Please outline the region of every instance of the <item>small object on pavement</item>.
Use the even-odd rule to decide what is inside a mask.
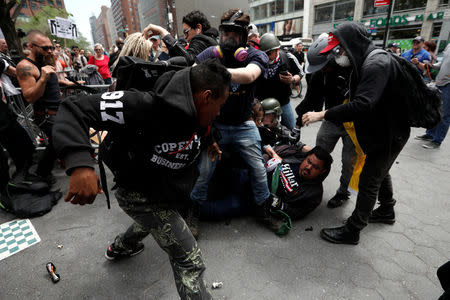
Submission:
[[[305,231],[313,231],[313,227],[311,226],[306,228],[305,227]]]
[[[61,249],[65,246],[63,245],[57,245],[58,249],[62,250]]]
[[[223,282],[213,282],[212,284],[212,288],[214,289],[218,289],[222,287],[223,287]]]
[[[52,262],[48,262],[46,265],[46,268],[49,274],[50,275],[53,282],[53,283],[57,283],[60,279],[60,275],[55,273],[56,272],[56,268]]]

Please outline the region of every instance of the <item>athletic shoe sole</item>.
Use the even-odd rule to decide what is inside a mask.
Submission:
[[[428,138],[420,136],[416,136],[414,139],[418,140],[427,141],[432,141],[433,138]]]
[[[111,260],[116,260],[125,258],[132,257],[140,253],[144,250],[144,246],[143,248],[136,252],[129,255],[124,255],[117,257],[118,256],[113,257],[115,256],[109,256],[107,253],[107,251],[105,251],[105,258],[108,260],[113,261]]]

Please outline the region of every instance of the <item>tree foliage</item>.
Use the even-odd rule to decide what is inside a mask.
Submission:
[[[77,40],[67,39],[64,43],[64,39],[55,36],[50,33],[50,29],[48,23],[48,19],[55,19],[55,17],[68,18],[72,15],[63,9],[59,9],[54,7],[44,6],[40,11],[35,13],[33,17],[32,17],[27,20],[18,20],[16,27],[21,28],[26,32],[30,30],[35,29],[39,30],[46,34],[51,40],[55,40],[63,46],[69,47],[76,45],[80,47],[80,49],[85,49],[89,48],[89,43],[85,37],[78,30],[78,36],[79,36]]]

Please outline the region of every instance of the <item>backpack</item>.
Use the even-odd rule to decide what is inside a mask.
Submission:
[[[85,73],[87,76],[87,78],[85,80],[86,85],[103,85],[105,84],[103,79],[97,70],[98,70],[97,66],[93,65],[87,65],[81,69],[81,72]]]
[[[433,128],[441,122],[442,118],[442,106],[441,93],[439,89],[433,86],[426,84],[416,67],[405,59],[392,53],[387,52],[392,61],[393,59],[401,67],[404,87],[408,87],[402,91],[405,93],[403,98],[404,102],[402,104],[405,109],[405,114],[411,127],[421,127],[429,129]],[[377,53],[386,52],[381,49],[376,49],[369,54],[366,59]]]
[[[177,71],[186,67],[186,61],[182,58],[177,57],[169,59],[170,60],[151,63],[138,58],[130,56],[121,56],[113,72],[113,76],[117,77],[116,90],[128,90],[132,88],[142,91],[148,91],[152,90],[156,82],[162,74],[172,70]]]
[[[4,191],[0,194],[0,207],[6,211],[11,213],[20,218],[25,218],[41,216],[51,211],[52,208],[58,201],[62,196],[62,193],[59,191],[48,191],[44,193],[40,194],[27,192],[19,192],[11,190],[7,186]]]

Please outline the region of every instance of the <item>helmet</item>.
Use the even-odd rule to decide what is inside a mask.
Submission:
[[[313,43],[310,47],[307,53],[306,73],[313,73],[322,69],[333,57],[330,53],[319,53],[328,46],[328,34],[322,33]]]
[[[224,20],[219,26],[219,31],[222,32],[236,32],[240,34],[241,36],[241,45],[239,46],[245,46],[247,42],[248,32],[248,26],[242,21],[236,20],[242,17],[249,16],[244,14],[241,10],[239,10],[231,16],[229,20]]]
[[[259,36],[259,33],[257,28],[255,24],[250,24],[248,27],[248,36],[255,35],[255,34]]]
[[[260,39],[259,44],[260,50],[264,52],[267,52],[271,50],[278,49],[279,49],[281,45],[280,42],[276,36],[272,33],[265,33]]]
[[[268,99],[264,99],[261,103],[261,107],[262,106],[264,110],[264,114],[269,114],[274,113],[278,116],[279,116],[283,113],[282,112],[281,106],[278,100],[274,98],[266,98]]]

